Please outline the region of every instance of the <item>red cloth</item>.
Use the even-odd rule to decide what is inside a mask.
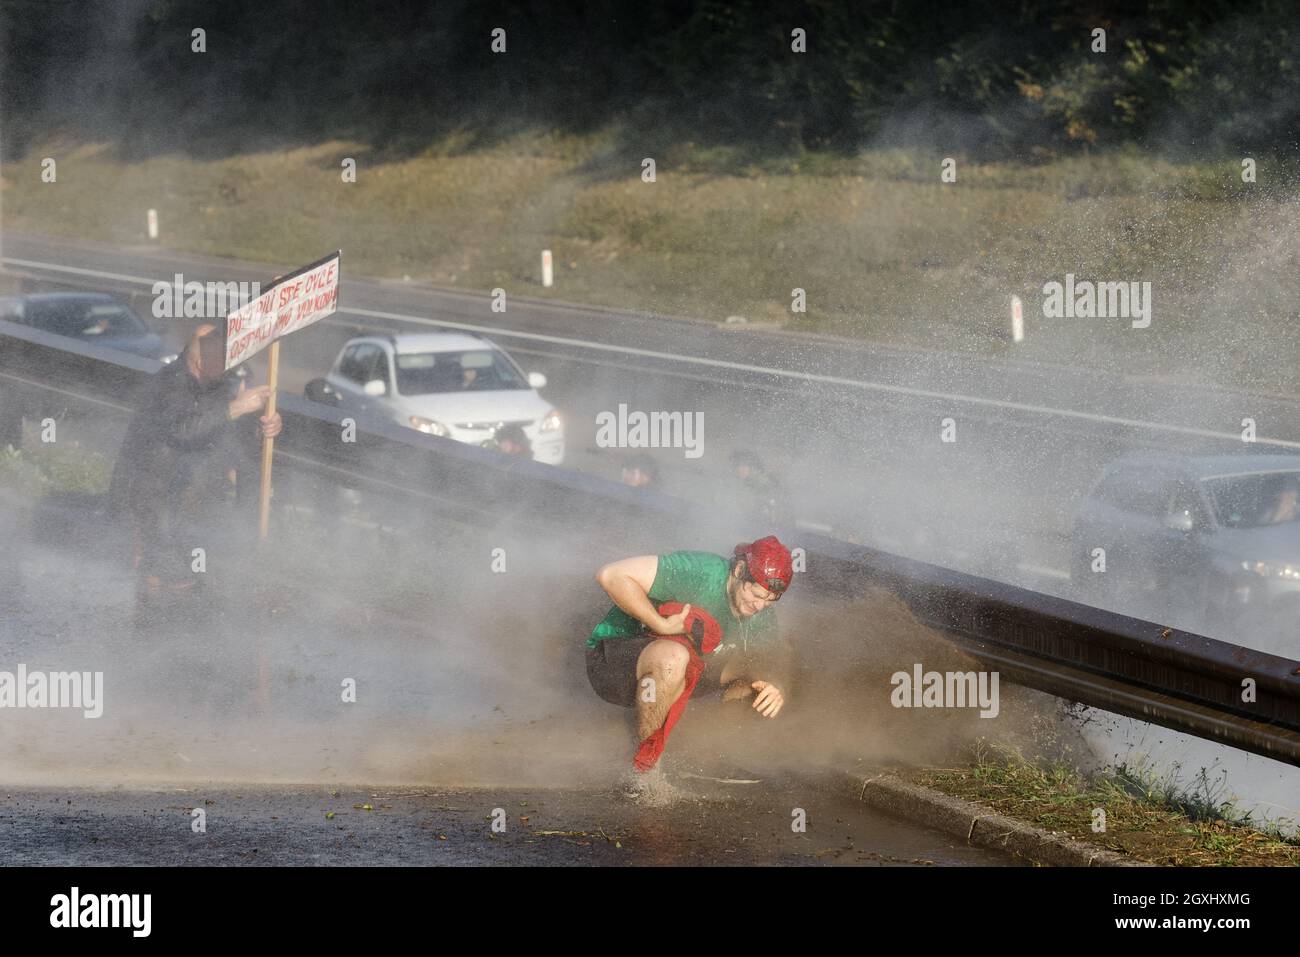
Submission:
[[[701,654],[711,653],[721,641],[722,631],[716,620],[705,611],[693,607],[684,622],[686,634],[657,637],[679,643],[688,649],[689,655],[683,691],[669,709],[662,727],[645,739],[641,744],[633,760],[636,771],[647,772],[653,768],[661,756],[672,728],[684,712],[686,704],[706,666]],[[679,613],[684,607],[681,602],[667,602],[657,609],[662,616],[669,617]],[[698,650],[695,642],[697,638],[699,642]]]

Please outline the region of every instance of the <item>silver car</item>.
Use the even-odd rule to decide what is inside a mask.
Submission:
[[[1215,637],[1259,632],[1293,641],[1291,650],[1300,649],[1300,456],[1266,454],[1205,456],[1146,453],[1126,456],[1111,463],[1082,505],[1073,532],[1072,582],[1080,599],[1128,614],[1200,628]],[[1098,572],[1096,549],[1104,549],[1105,571]]]
[[[363,336],[349,341],[340,352],[328,375],[307,385],[308,398],[382,416],[402,426],[471,444],[492,447],[498,434],[508,427],[523,432],[534,460],[558,466],[565,455],[563,422],[558,411],[537,393],[547,382],[541,373],[525,374],[508,354],[489,339],[464,333],[443,332],[418,334]]]

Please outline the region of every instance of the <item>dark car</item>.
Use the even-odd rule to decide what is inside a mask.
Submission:
[[[87,343],[92,343],[165,362],[174,361],[176,354],[167,350],[162,340],[128,305],[109,295],[97,293],[46,293],[0,299],[0,319],[20,324]]]
[[[1235,635],[1248,644],[1251,636],[1271,639],[1272,650],[1292,654],[1300,645],[1300,456],[1265,454],[1197,457],[1144,452],[1113,461],[1080,508],[1073,535],[1072,580],[1081,599],[1128,614],[1199,628],[1216,637]],[[1096,548],[1105,549],[1105,573],[1093,571]]]

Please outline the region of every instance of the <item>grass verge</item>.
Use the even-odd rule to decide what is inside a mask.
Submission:
[[[1286,836],[1272,826],[1259,824],[1220,795],[1221,786],[1202,769],[1190,787],[1179,784],[1175,774],[1161,778],[1144,771],[1120,766],[1089,777],[1063,764],[1036,765],[1011,752],[980,745],[970,766],[950,769],[928,769],[907,774],[907,780],[980,805],[1013,818],[1153,864],[1176,866],[1300,866],[1300,836]],[[1094,824],[1104,822],[1104,831],[1094,831]]]
[[[113,463],[106,455],[88,450],[73,442],[64,444],[52,443],[17,449],[11,445],[0,447],[0,486],[9,488],[28,498],[40,498],[53,494],[64,494],[76,496],[97,496],[107,493],[111,480]]]
[[[1035,163],[971,163],[957,156],[956,182],[940,182],[942,153],[877,149],[853,157],[808,153],[773,158],[679,143],[660,151],[654,183],[642,180],[642,155],[628,155],[627,138],[612,130],[577,137],[528,132],[479,148],[449,136],[415,155],[392,156],[366,143],[341,141],[219,156],[168,154],[132,160],[108,143],[46,143],[3,170],[5,228],[130,245],[145,243],[146,209],[159,210],[163,243],[171,249],[283,264],[305,262],[341,246],[349,273],[412,279],[721,321],[733,313],[798,330],[834,333],[893,344],[1001,355],[1286,392],[1300,391],[1300,342],[1291,332],[1300,312],[1300,205],[1292,191],[1293,168],[1260,156],[1256,183],[1242,183],[1239,158],[1178,164],[1129,150]],[[1043,316],[1043,286],[1068,274],[1094,282],[1152,282],[1152,325],[1139,331],[1123,319],[1054,319]],[[1025,303],[1027,340],[1014,348],[1008,340],[1011,295]],[[541,249],[554,250],[556,285],[543,290],[539,278]],[[40,158],[57,158],[57,182],[42,183]],[[806,312],[794,312],[795,289],[806,294]],[[357,162],[355,183],[342,176],[347,159]]]

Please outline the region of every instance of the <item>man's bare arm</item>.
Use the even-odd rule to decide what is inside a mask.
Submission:
[[[785,638],[778,638],[771,646],[738,658],[724,666],[720,680],[724,687],[723,701],[731,701],[753,697],[752,707],[767,717],[775,717],[783,707],[793,674],[794,648]]]
[[[688,604],[681,613],[666,619],[658,613],[648,593],[654,582],[658,568],[658,555],[646,555],[633,557],[605,565],[597,573],[596,580],[619,608],[648,627],[654,633],[664,635],[679,634],[683,631],[685,615],[691,610]]]

